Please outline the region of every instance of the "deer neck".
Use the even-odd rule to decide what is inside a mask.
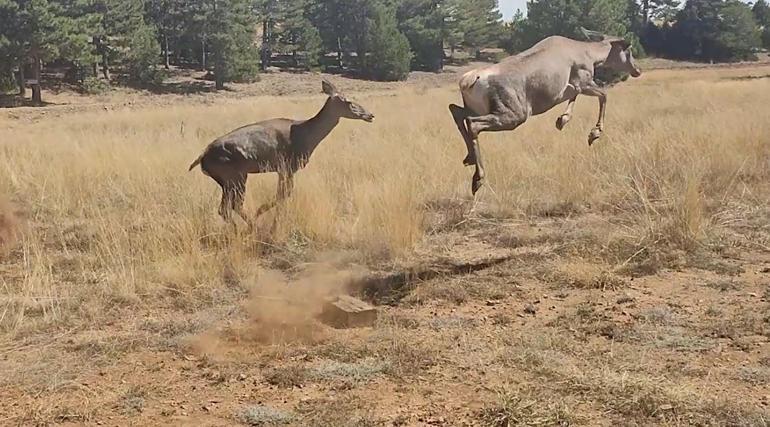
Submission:
[[[326,103],[320,111],[312,118],[296,125],[295,126],[295,131],[296,138],[294,138],[295,152],[308,157],[316,148],[331,132],[338,124],[340,120],[339,115],[332,111],[331,103],[331,99],[327,99]]]
[[[612,46],[609,42],[603,41],[599,42],[590,42],[588,48],[587,53],[590,60],[594,66],[599,66],[603,64],[607,59],[611,50]]]

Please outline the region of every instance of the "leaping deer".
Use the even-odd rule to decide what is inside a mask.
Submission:
[[[236,211],[249,225],[253,224],[242,211],[248,174],[277,172],[279,177],[276,200],[262,205],[258,210],[256,216],[263,214],[290,196],[293,188],[293,177],[296,172],[306,166],[313,152],[338,124],[341,118],[357,119],[372,123],[374,116],[359,104],[348,99],[331,83],[325,80],[322,83],[322,91],[329,96],[322,109],[313,117],[307,120],[294,120],[282,118],[272,119],[245,126],[219,138],[209,144],[200,157],[191,164],[190,171],[200,164],[203,173],[210,177],[222,187],[222,196],[219,213],[228,222],[232,222],[232,212]]]
[[[587,138],[590,145],[601,136],[603,130],[607,93],[594,82],[594,67],[601,66],[637,77],[641,75],[641,71],[635,64],[629,42],[621,38],[582,29],[590,42],[578,41],[558,36],[548,37],[527,50],[493,65],[466,73],[459,82],[464,106],[451,104],[449,108],[466,144],[468,154],[463,163],[468,166],[476,166],[471,188],[474,196],[483,184],[485,173],[478,143],[479,133],[513,130],[523,124],[529,117],[547,112],[555,106],[568,100],[567,110],[557,119],[556,126],[560,131],[569,122],[577,96],[581,94],[599,98],[599,119]]]

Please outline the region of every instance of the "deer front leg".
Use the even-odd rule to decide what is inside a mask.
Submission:
[[[568,102],[567,108],[564,114],[563,114],[557,119],[556,124],[557,129],[561,131],[567,124],[571,120],[572,114],[577,97],[577,93],[575,96],[571,98]]]
[[[263,204],[257,211],[256,216],[258,217],[273,209],[280,203],[287,199],[290,196],[293,189],[293,173],[287,172],[279,172],[276,199],[273,201]]]
[[[582,90],[582,93],[589,96],[597,97],[599,101],[599,110],[598,119],[595,127],[591,131],[588,137],[588,143],[590,147],[598,138],[602,137],[606,107],[607,97],[605,92],[594,83],[592,82],[590,86]]]
[[[476,159],[474,149],[474,143],[470,136],[465,123],[468,113],[466,109],[455,104],[450,104],[449,108],[457,127],[461,134],[466,145],[467,151],[467,155],[463,161],[464,166],[476,165]]]

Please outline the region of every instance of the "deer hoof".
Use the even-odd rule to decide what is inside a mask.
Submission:
[[[589,135],[588,140],[588,146],[592,146],[595,141],[600,138],[602,134],[602,130],[598,129],[599,128],[594,128]]]
[[[476,161],[475,156],[471,155],[473,154],[468,154],[463,161],[463,165],[466,166],[471,166],[476,165]]]
[[[558,116],[556,123],[556,128],[561,131],[566,126],[569,121],[569,117],[567,115],[563,115],[559,117]]]
[[[472,184],[472,193],[475,197],[476,194],[484,184],[484,179],[482,178],[476,178],[474,177]]]

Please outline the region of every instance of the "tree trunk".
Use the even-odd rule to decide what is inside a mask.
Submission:
[[[106,45],[99,36],[93,36],[92,43],[94,44],[97,54],[101,56],[101,60],[102,72],[103,78],[109,81],[110,77],[108,57],[108,49]],[[94,76],[98,78],[96,69],[98,65],[94,63]]]
[[[207,61],[206,44],[205,39],[201,39],[201,51],[202,49],[201,56],[201,70],[204,71],[207,69]]]
[[[222,90],[225,88],[224,84],[224,80],[221,75],[221,73],[216,73],[215,78],[215,89],[218,90]]]
[[[108,80],[109,82],[110,78],[109,63],[107,47],[103,45],[102,46],[102,72],[104,79]]]
[[[169,41],[168,36],[164,31],[164,46],[163,50],[164,60],[164,65],[166,70],[170,69],[170,62]]]
[[[33,105],[38,106],[42,105],[42,97],[40,81],[41,79],[41,61],[38,55],[36,48],[33,54],[32,71],[32,77],[33,83],[31,84],[32,92],[32,99]]]
[[[343,56],[343,51],[340,37],[337,37],[337,56],[338,66],[341,71],[344,67]]]
[[[268,49],[269,43],[269,17],[265,17],[263,21],[262,45],[260,49],[261,63],[261,67],[262,71],[266,71],[269,66],[270,58],[268,54],[269,48]]]
[[[214,66],[214,70],[215,90],[222,90],[225,88],[224,83],[224,64],[222,63],[222,59],[218,54],[215,61]]]
[[[19,95],[22,99],[26,97],[26,82],[25,69],[26,63],[25,65],[25,60],[21,60],[19,64],[19,72],[18,79]]]

